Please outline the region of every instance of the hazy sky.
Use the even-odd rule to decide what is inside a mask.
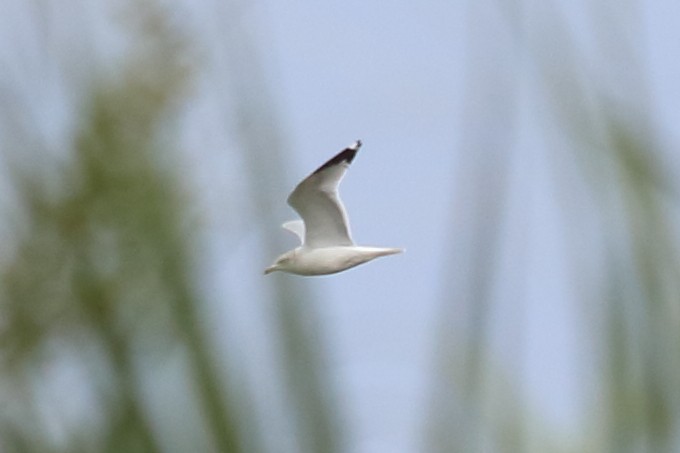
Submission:
[[[281,189],[282,223],[296,216],[283,207],[289,189],[300,179],[352,141],[360,138],[364,144],[341,188],[357,243],[405,247],[405,255],[382,259],[332,277],[304,280],[318,300],[311,301],[321,316],[321,330],[330,351],[329,368],[349,428],[351,453],[406,453],[417,452],[428,404],[440,304],[451,288],[444,284],[449,272],[451,241],[465,241],[450,228],[457,215],[454,200],[466,199],[455,179],[488,154],[469,147],[467,114],[486,107],[469,95],[480,73],[492,80],[493,71],[514,73],[519,87],[516,142],[496,152],[510,168],[509,205],[499,259],[504,280],[497,282],[499,304],[494,319],[494,339],[501,363],[545,420],[566,431],[583,428],[576,419],[585,410],[581,361],[589,356],[578,336],[576,295],[564,262],[567,258],[551,169],[550,150],[557,138],[540,136],[541,114],[535,110],[540,90],[532,90],[535,74],[529,56],[512,45],[512,34],[494,2],[411,1],[377,2],[350,0],[323,2],[266,0],[249,4],[238,19],[251,29],[291,154],[286,170],[289,187]],[[234,69],[220,59],[220,40],[232,39],[223,16],[213,14],[219,1],[185,1],[175,20],[188,23],[204,61],[183,136],[194,164],[216,243],[207,266],[216,292],[228,292],[237,318],[244,322],[244,331],[258,324],[264,306],[247,297],[254,291],[266,298],[268,281],[260,272],[274,257],[250,254],[265,234],[287,234],[276,225],[256,226],[234,241],[218,233],[223,226],[242,227],[249,223],[219,205],[243,188],[234,158],[225,151],[234,142],[222,127],[225,121],[214,93],[224,89],[223,72]],[[97,2],[73,2],[73,11],[65,11],[56,0],[43,2],[51,12],[46,24],[54,51],[42,56],[32,2],[0,1],[0,61],[5,69],[1,75],[3,102],[27,103],[40,138],[57,141],[66,134],[73,98],[90,61],[109,67],[120,45]],[[680,1],[644,1],[642,14],[625,19],[643,26],[624,37],[633,41],[651,97],[650,112],[669,148],[679,145],[678,113],[680,109]],[[574,34],[587,52],[591,50],[591,25],[581,2],[557,2],[567,12]],[[546,32],[538,2],[525,2],[524,18],[538,38]],[[627,87],[630,69],[616,66],[614,56],[606,74]],[[502,345],[518,341],[526,347],[525,356],[518,358]],[[247,209],[247,200],[231,200],[230,208]],[[90,33],[92,42],[80,42],[79,33]],[[526,329],[520,332],[511,320],[523,320]],[[617,2],[602,2],[610,9]],[[479,56],[472,52],[491,48]],[[299,278],[278,275],[267,278]]]
[[[328,294],[320,308],[336,362],[337,384],[350,419],[357,452],[413,452],[427,413],[427,396],[440,300],[448,271],[441,268],[449,248],[447,241],[466,240],[450,230],[454,191],[462,189],[453,179],[479,157],[479,150],[465,148],[466,111],[475,101],[464,98],[480,71],[507,71],[519,77],[518,139],[499,152],[508,154],[511,168],[510,205],[500,259],[504,281],[499,282],[495,343],[508,372],[540,417],[567,433],[580,428],[590,390],[586,391],[592,358],[578,328],[580,287],[563,263],[575,251],[566,249],[561,223],[570,221],[561,216],[550,157],[553,137],[540,137],[542,124],[532,85],[535,76],[528,58],[509,44],[511,35],[496,2],[391,2],[388,7],[376,2],[351,1],[318,3],[305,1],[271,2],[262,5],[263,50],[272,63],[272,77],[295,152],[290,176],[293,182],[353,139],[363,138],[365,145],[343,183],[342,194],[350,210],[356,240],[372,244],[405,246],[407,253],[332,278],[309,282],[321,294]],[[629,15],[614,2],[602,2],[602,11],[586,2],[556,2],[567,13],[570,29],[585,52],[598,56],[589,43],[599,39],[597,20],[618,20],[627,25],[619,39],[630,40],[643,68],[630,68],[615,59],[592,63],[609,77],[614,96],[618,83],[623,91],[639,69],[651,94],[651,113],[676,147],[680,140],[677,124],[680,107],[680,33],[677,27],[680,5],[673,1],[641,2],[642,12]],[[547,11],[535,2],[524,2],[524,23],[532,27],[527,36],[550,45],[549,23],[541,15]],[[526,347],[523,357],[502,357],[517,351],[502,345],[517,342]],[[584,239],[582,254],[588,255],[589,239]],[[574,169],[564,168],[567,185]],[[490,47],[486,56],[469,53]],[[523,320],[522,331],[511,324]],[[609,16],[616,7],[621,17]],[[587,211],[581,224],[588,225]]]

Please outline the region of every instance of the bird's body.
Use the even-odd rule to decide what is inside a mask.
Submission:
[[[379,257],[400,253],[403,249],[395,248],[356,246],[352,240],[347,215],[338,195],[338,186],[347,169],[361,146],[361,142],[357,141],[351,146],[342,151],[320,167],[297,186],[288,198],[288,203],[299,213],[303,220],[297,220],[284,223],[283,227],[294,233],[301,239],[302,245],[280,256],[273,265],[265,269],[265,274],[280,271],[306,276],[325,275],[341,272]]]
[[[309,276],[325,275],[337,273],[359,265],[379,257],[400,253],[403,249],[395,248],[389,248],[358,246],[336,246],[317,248],[310,248],[301,246],[281,256],[277,261],[284,261],[278,266],[274,266],[264,270],[266,274],[278,270],[300,275]],[[285,264],[285,269],[281,268],[281,264]]]

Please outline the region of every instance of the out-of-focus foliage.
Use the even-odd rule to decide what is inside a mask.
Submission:
[[[2,451],[170,451],[193,447],[203,451],[240,451],[244,444],[239,437],[231,390],[220,375],[200,320],[199,303],[192,281],[191,232],[187,230],[185,198],[177,183],[174,151],[168,148],[174,107],[181,103],[188,79],[184,59],[186,50],[161,11],[146,5],[137,10],[139,50],[128,58],[120,72],[93,83],[93,91],[86,95],[71,152],[34,172],[21,168],[12,168],[21,211],[13,237],[17,247],[2,274],[2,326],[3,394],[11,396],[0,419]],[[187,377],[182,392],[194,395],[194,407],[150,408],[146,402],[145,379],[180,381],[181,377],[169,375],[163,368],[171,360],[181,360]],[[158,426],[159,411],[184,411],[188,418],[173,420],[177,426]],[[55,408],[44,400],[52,392],[71,392],[76,403],[64,394]],[[74,369],[68,382],[51,382],[67,364]],[[64,416],[71,404],[79,405],[75,419]],[[190,432],[208,431],[204,438]],[[51,159],[37,152],[36,159]]]
[[[71,152],[34,172],[24,168],[13,168],[23,221],[13,235],[17,247],[2,274],[2,355],[4,374],[3,392],[12,396],[0,420],[3,451],[166,451],[170,439],[153,419],[159,415],[145,404],[144,378],[175,379],[163,371],[164,362],[181,357],[188,375],[185,392],[194,394],[199,417],[174,428],[180,433],[205,427],[209,435],[194,444],[207,451],[239,451],[242,447],[229,393],[231,389],[218,373],[205,333],[200,326],[199,301],[192,285],[191,242],[184,197],[171,164],[177,157],[167,147],[174,107],[181,102],[187,83],[187,69],[184,65],[185,50],[159,9],[139,8],[136,33],[143,46],[125,62],[119,73],[95,82],[93,90],[85,99]],[[84,412],[70,420],[59,412],[68,412],[69,398],[64,395],[61,407],[50,408],[41,394],[70,391]],[[67,384],[50,382],[65,364],[75,367],[75,375]]]
[[[553,2],[546,2],[539,22],[524,21],[526,11],[512,3],[497,2],[505,25],[501,39],[487,40],[502,30],[471,21],[469,81],[461,146],[478,154],[457,176],[461,195],[452,208],[451,260],[446,269],[432,389],[432,416],[423,421],[425,452],[677,452],[680,435],[680,297],[677,189],[664,164],[667,157],[645,108],[643,76],[630,76],[629,85],[613,92],[606,82],[606,68],[589,65]],[[181,177],[182,159],[175,148],[179,113],[195,80],[195,54],[179,19],[153,1],[139,1],[121,15],[130,43],[112,72],[83,84],[70,144],[56,153],[43,150],[17,105],[7,102],[0,104],[2,168],[11,202],[2,206],[3,255],[0,259],[0,451],[5,452],[330,452],[343,451],[346,440],[338,422],[320,336],[304,286],[295,278],[270,280],[269,313],[279,362],[274,379],[282,396],[284,428],[267,426],[261,412],[278,410],[272,402],[258,402],[259,381],[246,379],[237,355],[228,357],[214,341],[198,277],[200,222],[190,217],[193,198]],[[492,348],[499,300],[500,260],[507,223],[513,158],[507,145],[517,140],[523,76],[534,82],[529,94],[541,110],[546,142],[560,143],[542,156],[554,164],[556,201],[563,213],[566,249],[577,249],[586,234],[578,229],[580,216],[595,216],[597,250],[589,265],[576,253],[569,264],[581,314],[583,340],[598,362],[586,383],[592,388],[587,428],[565,440],[528,402],[527,392],[509,368],[521,366],[519,358],[511,364],[496,362]],[[282,175],[284,143],[255,48],[244,30],[234,25],[233,40],[219,44],[228,67],[226,99],[238,148],[228,152],[244,166],[244,186],[258,224],[276,225]],[[602,62],[612,53],[637,68],[631,41],[610,39],[622,30],[621,14],[601,23]],[[577,205],[559,165],[572,163],[590,208]],[[525,307],[518,304],[513,333],[521,337]],[[511,338],[505,346],[522,358],[527,345]],[[518,259],[515,281],[532,278]],[[268,235],[264,249],[280,250],[278,239]],[[634,10],[635,1],[622,8],[604,1],[613,11]],[[533,30],[527,23],[551,24]],[[595,261],[600,272],[588,273]]]
[[[524,66],[500,65],[495,73],[475,73],[485,67],[471,60],[470,125],[462,142],[486,156],[477,160],[477,167],[464,169],[458,185],[462,194],[478,193],[477,201],[456,207],[482,205],[454,213],[462,225],[453,224],[453,236],[470,238],[471,244],[454,243],[442,328],[432,421],[425,427],[433,451],[450,452],[506,451],[511,452],[675,452],[680,446],[680,304],[678,189],[666,164],[671,153],[662,147],[647,104],[649,97],[638,51],[645,32],[637,17],[640,5],[634,1],[624,5],[601,1],[587,15],[596,25],[597,46],[580,49],[579,38],[555,1],[533,10],[511,2],[498,5],[511,39],[488,44],[470,43],[474,61],[510,51],[522,59]],[[501,271],[503,225],[511,205],[504,180],[511,171],[512,158],[506,155],[517,139],[517,104],[522,95],[520,82],[524,76],[533,81],[529,96],[541,99],[532,106],[541,112],[542,138],[549,148],[540,156],[552,165],[553,184],[563,219],[564,238],[569,257],[580,322],[577,343],[596,357],[592,369],[582,354],[580,365],[588,396],[588,418],[579,423],[586,429],[566,439],[537,416],[518,382],[494,361],[492,323],[503,296],[493,292]],[[531,346],[507,335],[518,367]],[[501,149],[478,130],[494,130],[493,136],[508,138]],[[517,339],[526,325],[526,316],[513,318]],[[518,263],[517,282],[535,279]],[[583,223],[600,227],[598,231],[579,231]],[[507,87],[503,97],[493,96],[500,84]],[[592,243],[595,236],[595,247],[584,254],[583,243]],[[490,28],[478,30],[480,34],[499,32]],[[627,77],[612,78],[619,71],[627,71]],[[518,313],[524,309],[522,299],[516,301]],[[594,51],[599,65],[586,57]],[[577,177],[567,176],[576,167]]]
[[[319,343],[311,340],[314,311],[297,312],[305,296],[298,285],[277,280],[276,341],[283,355],[278,389],[290,409],[286,418],[286,441],[263,434],[264,423],[256,417],[255,399],[236,355],[227,359],[223,345],[216,345],[199,282],[201,219],[191,218],[193,197],[182,177],[182,157],[176,148],[186,94],[191,93],[198,54],[172,11],[150,0],[120,7],[112,18],[125,22],[123,49],[113,72],[91,71],[94,75],[74,97],[80,101],[72,135],[65,149],[47,151],[40,140],[32,139],[30,124],[21,121],[21,105],[3,104],[3,171],[11,177],[3,218],[7,255],[2,257],[0,320],[0,449],[4,452],[179,452],[336,451],[339,437],[323,375]],[[257,175],[261,164],[275,160],[268,150],[280,148],[272,115],[263,115],[267,100],[257,75],[245,68],[252,53],[235,62],[245,40],[225,52],[242,71],[233,75],[236,123],[249,125],[240,137],[252,174]],[[263,204],[271,197],[261,185],[253,185],[253,195]],[[256,214],[273,223],[271,210],[262,209]],[[275,180],[277,167],[265,169]],[[263,410],[277,410],[268,401]]]

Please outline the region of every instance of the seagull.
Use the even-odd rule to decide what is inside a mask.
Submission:
[[[272,265],[265,269],[264,275],[277,271],[306,276],[316,276],[338,273],[380,257],[401,253],[404,249],[392,248],[358,246],[352,241],[347,214],[338,194],[338,186],[362,144],[358,139],[354,144],[345,149],[329,160],[298,184],[288,198],[288,203],[303,219],[285,222],[282,227],[298,236],[301,242],[300,246],[279,256]]]

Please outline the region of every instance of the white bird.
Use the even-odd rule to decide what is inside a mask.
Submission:
[[[340,272],[380,257],[399,253],[404,250],[397,248],[368,247],[355,245],[351,237],[347,214],[338,194],[338,186],[346,171],[362,144],[358,139],[354,144],[337,154],[297,185],[288,198],[288,203],[303,219],[285,222],[282,227],[297,235],[301,242],[300,246],[279,256],[274,263],[263,272],[267,274],[278,271],[307,276],[332,274]]]

